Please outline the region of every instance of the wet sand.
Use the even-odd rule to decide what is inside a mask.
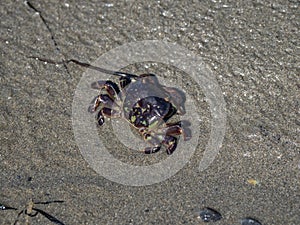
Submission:
[[[224,218],[214,224],[239,224],[240,219],[247,217],[257,218],[262,224],[296,224],[300,221],[299,174],[300,167],[299,150],[299,66],[299,3],[292,1],[269,3],[262,1],[253,3],[242,1],[230,2],[207,1],[200,3],[164,3],[135,1],[103,3],[97,1],[87,3],[52,1],[45,3],[31,0],[29,5],[21,1],[17,2],[5,1],[1,4],[1,104],[0,203],[22,210],[30,200],[38,201],[61,200],[65,202],[36,206],[57,218],[65,224],[202,224],[195,212],[204,207],[210,207],[221,213]],[[57,66],[34,60],[27,56],[37,56],[58,60],[72,58],[91,63],[106,52],[123,44],[142,40],[163,40],[177,43],[201,57],[215,75],[225,100],[227,120],[225,137],[219,153],[210,166],[202,172],[198,172],[198,166],[209,137],[209,125],[211,121],[208,106],[199,86],[191,83],[184,86],[189,94],[200,92],[197,105],[201,118],[202,129],[199,144],[193,156],[187,165],[168,180],[148,186],[135,187],[122,185],[111,181],[96,173],[83,158],[73,135],[72,120],[72,105],[74,93],[85,69],[77,65]],[[167,156],[164,151],[154,156],[140,156],[130,157],[130,153],[111,152],[121,159],[134,164],[136,160],[151,162]],[[0,211],[0,224],[13,224],[19,212],[13,211]],[[53,224],[43,216],[39,215],[30,219],[31,224]],[[107,140],[108,145],[117,150],[124,147],[112,138]],[[107,125],[104,132],[110,132]],[[22,215],[19,222],[25,222]]]

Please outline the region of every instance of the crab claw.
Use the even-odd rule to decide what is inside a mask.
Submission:
[[[146,154],[150,154],[158,152],[161,148],[161,146],[155,146],[153,147],[147,147],[144,149],[144,153]]]
[[[172,136],[165,136],[165,139],[163,140],[163,144],[166,145],[167,149],[166,150],[167,154],[170,155],[176,150],[177,146],[177,138],[176,138]]]

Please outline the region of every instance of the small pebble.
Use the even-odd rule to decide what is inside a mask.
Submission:
[[[219,220],[222,219],[222,215],[220,213],[213,209],[207,207],[200,210],[199,215],[199,217],[203,220],[201,221],[208,222],[214,222]]]
[[[262,224],[258,221],[254,219],[250,218],[246,218],[241,220],[241,225],[260,225]]]

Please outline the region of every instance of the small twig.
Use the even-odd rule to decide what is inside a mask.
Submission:
[[[19,223],[19,219],[22,214],[26,215],[25,216],[25,223],[26,225],[28,224],[29,225],[29,218],[37,216],[39,213],[45,217],[50,221],[56,224],[61,225],[65,225],[65,224],[53,216],[46,212],[38,208],[35,208],[34,205],[39,204],[45,204],[58,203],[62,203],[65,201],[59,200],[50,201],[40,202],[33,202],[32,200],[30,201],[29,201],[26,207],[19,212],[16,219],[14,223],[14,225],[16,225]],[[0,205],[0,210],[19,210],[16,208],[12,207],[1,204]]]
[[[59,62],[49,59],[42,58],[38,57],[30,56],[27,58],[31,58],[44,62],[57,65],[62,64],[67,64],[71,62],[87,68],[101,72],[107,74],[119,76],[128,78],[129,77],[133,79],[137,78],[138,76],[133,74],[117,71],[108,70],[106,69],[94,66],[88,63],[82,62],[79,61],[74,59],[64,60]]]
[[[0,204],[0,210],[16,210],[18,209],[13,207],[7,206]]]
[[[57,42],[52,31],[52,30],[48,24],[47,20],[46,20],[42,14],[42,12],[32,5],[29,1],[25,1],[26,4],[37,13],[46,27],[49,33],[50,33],[51,39],[55,47],[56,51],[60,54],[61,54],[61,52]],[[63,65],[69,75],[70,75],[67,65],[64,62]]]

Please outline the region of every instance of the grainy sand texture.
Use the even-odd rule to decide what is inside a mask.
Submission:
[[[0,76],[1,105],[0,122],[1,129],[0,176],[0,205],[14,207],[19,210],[0,210],[0,225],[14,224],[19,214],[31,201],[36,202],[63,200],[63,203],[37,204],[33,206],[55,217],[64,224],[72,225],[83,224],[89,225],[104,224],[128,225],[153,224],[203,224],[196,214],[204,207],[215,209],[222,215],[222,219],[211,224],[238,225],[244,217],[253,217],[265,225],[297,225],[300,220],[299,174],[300,170],[299,145],[300,118],[299,113],[300,86],[299,75],[299,1],[241,1],[132,1],[56,1],[16,1],[2,0],[0,6],[1,21],[0,44],[1,57]],[[212,108],[203,88],[183,71],[169,65],[147,62],[126,66],[123,71],[139,74],[149,72],[162,76],[167,81],[177,81],[194,102],[194,107],[200,118],[188,118],[191,124],[199,123],[199,138],[193,154],[186,164],[171,177],[160,182],[145,186],[124,185],[106,178],[97,172],[84,156],[74,135],[72,106],[77,87],[87,69],[72,63],[55,65],[30,58],[36,56],[57,61],[72,59],[92,63],[104,54],[125,44],[146,40],[155,40],[178,44],[203,60],[203,65],[210,69],[217,82],[225,102],[223,112],[226,116],[224,139],[216,156],[205,170],[199,171],[198,167],[211,136]],[[125,148],[108,119],[102,128],[97,128],[94,135],[100,138],[112,156],[122,162],[138,166],[149,165],[168,159],[164,149],[155,155],[145,155]],[[20,224],[54,224],[40,213],[34,218],[21,214],[18,219]],[[190,142],[184,142],[177,152],[183,151]],[[91,99],[82,102],[82,107],[87,109]],[[85,114],[93,120],[93,115]],[[141,48],[141,54],[146,50]]]

